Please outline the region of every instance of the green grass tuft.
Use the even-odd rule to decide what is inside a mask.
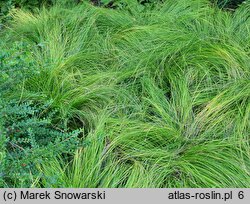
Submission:
[[[13,46],[15,42],[23,42],[27,44],[29,69],[34,68],[35,72],[22,78],[21,82],[5,94],[5,100],[17,99],[20,103],[31,100],[40,105],[51,101],[49,108],[58,110],[53,120],[62,123],[67,130],[84,129],[78,139],[79,145],[72,154],[67,155],[59,153],[56,157],[35,165],[40,174],[32,180],[30,187],[150,187],[198,187],[209,188],[250,187],[250,63],[250,1],[246,1],[233,13],[212,6],[209,0],[172,0],[149,7],[145,7],[134,2],[118,9],[110,9],[83,3],[77,6],[65,6],[58,4],[49,9],[43,8],[33,13],[21,10],[12,11],[13,19],[10,26],[6,31],[6,47],[8,41]],[[11,76],[7,71],[1,81]],[[6,153],[0,151],[0,162]],[[12,66],[7,63],[5,67]]]

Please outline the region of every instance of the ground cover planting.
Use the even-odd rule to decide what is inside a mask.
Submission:
[[[239,2],[227,1],[215,2],[207,0],[174,0],[141,2],[132,0],[122,1],[48,1],[36,8],[29,9],[20,5],[11,7],[0,29],[0,187],[80,187],[97,188],[101,187],[126,188],[167,188],[198,187],[209,188],[250,187],[250,1]]]

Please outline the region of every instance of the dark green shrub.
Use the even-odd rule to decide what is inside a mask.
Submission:
[[[1,187],[11,186],[12,187],[29,187],[39,175],[36,169],[36,165],[40,163],[45,159],[53,158],[56,155],[69,154],[76,150],[79,143],[78,136],[80,132],[79,130],[71,131],[66,130],[63,125],[53,119],[57,111],[49,109],[50,103],[38,105],[31,101],[20,103],[16,101],[12,101],[0,107],[1,127],[0,145],[1,149],[0,156],[0,160],[1,164],[0,169],[0,183]]]
[[[4,186],[4,175],[6,160],[6,145],[7,141],[5,136],[4,129],[2,125],[3,121],[2,122],[2,118],[0,118],[0,186]]]
[[[11,9],[13,5],[11,0],[4,1],[6,0],[0,0],[0,16],[5,15],[7,14],[10,9]]]
[[[4,95],[8,95],[10,92],[14,92],[15,89],[21,84],[24,79],[29,77],[30,76],[35,74],[39,72],[37,71],[36,67],[37,67],[31,57],[30,46],[27,44],[23,42],[16,42],[18,43],[13,43],[13,45],[8,47],[9,48],[0,45],[1,49],[0,50],[0,96],[3,97]]]

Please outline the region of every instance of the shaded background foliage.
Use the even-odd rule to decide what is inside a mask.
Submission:
[[[90,2],[95,5],[98,6],[102,6],[112,8],[118,8],[126,6],[127,2],[128,3],[128,5],[131,0],[60,0],[62,1],[54,0],[0,0],[0,31],[1,29],[1,25],[10,19],[8,15],[11,9],[18,8],[33,10],[40,8],[44,6],[48,7],[60,2],[60,4],[78,4],[84,1]],[[219,8],[230,9],[234,10],[235,9],[242,3],[246,0],[212,0],[210,1],[219,7]],[[147,6],[151,6],[155,4],[156,3],[160,3],[165,1],[163,0],[136,0],[142,5]]]
[[[42,6],[50,6],[56,3],[56,0],[0,0],[0,16],[6,15],[12,7],[13,8],[22,8],[31,9],[38,8]],[[234,9],[240,4],[245,1],[243,0],[210,0],[215,3],[216,3],[222,8],[230,8]],[[111,7],[115,4],[120,3],[120,4],[124,2],[124,0],[86,0],[91,2],[96,5],[107,5]],[[138,0],[141,4],[156,3],[163,1],[164,0]],[[68,3],[79,3],[82,1],[80,0],[62,0]]]

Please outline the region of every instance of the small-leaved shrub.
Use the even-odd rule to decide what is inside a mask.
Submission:
[[[5,162],[1,164],[0,173],[0,181],[1,187],[8,186],[25,187],[29,187],[33,179],[35,179],[38,174],[35,167],[45,159],[53,158],[57,154],[69,154],[76,149],[79,143],[78,136],[81,130],[67,131],[60,122],[54,121],[53,119],[56,114],[56,110],[49,110],[50,102],[43,105],[36,105],[31,101],[20,103],[17,101],[12,101],[7,104],[3,104],[0,110],[0,114],[2,119],[2,125],[0,145],[1,145],[0,160]]]
[[[37,73],[38,73],[36,64],[34,62],[31,57],[31,53],[30,51],[31,47],[26,43],[22,42],[16,42],[11,46],[5,47],[0,44],[1,49],[0,52],[0,96],[3,97],[3,95],[8,95],[8,93],[13,91],[22,84],[23,80],[28,77]]]

